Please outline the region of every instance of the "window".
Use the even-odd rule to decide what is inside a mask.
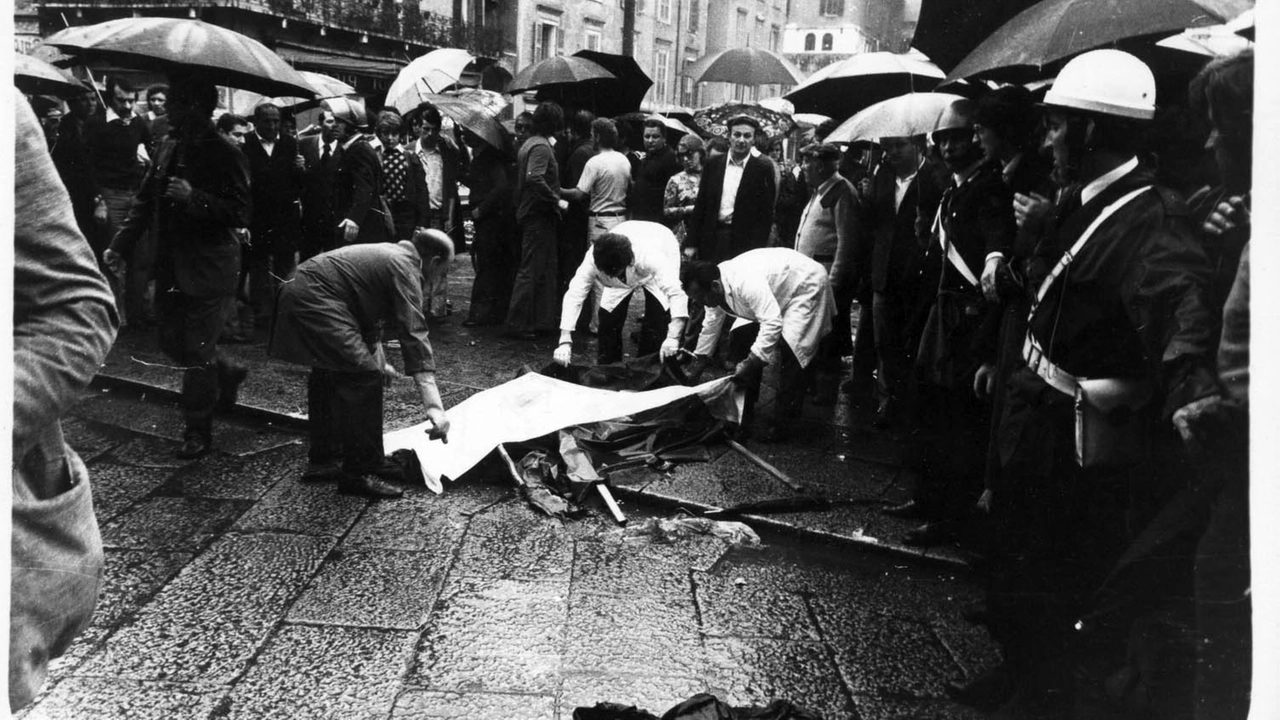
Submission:
[[[805,35],[804,44],[804,52],[813,52],[816,48],[816,38],[814,33],[809,33]]]
[[[657,15],[659,20],[663,22],[670,23],[671,21],[671,0],[657,0]]]
[[[669,100],[670,78],[670,46],[665,44],[659,44],[655,46],[654,61],[654,100],[659,103],[664,103]]]
[[[832,51],[833,47],[833,37],[831,33],[827,33],[823,35],[822,44],[822,52],[828,52]]]
[[[681,90],[679,104],[689,107],[696,107],[695,96],[695,84],[692,78],[682,72],[681,81]],[[687,72],[688,68],[697,60],[697,55],[689,55],[684,58],[682,71]]]
[[[596,51],[601,51],[602,35],[601,30],[596,27],[589,26],[584,31],[584,37],[583,48],[587,50]]]
[[[533,56],[536,61],[546,60],[559,54],[559,47],[561,39],[557,20],[546,18],[540,18],[535,22],[533,38]]]
[[[736,14],[735,37],[738,47],[747,47],[748,19],[748,11],[745,9],[738,9]]]
[[[842,16],[844,13],[844,0],[821,0],[820,7],[820,14],[824,16]]]
[[[692,33],[698,32],[700,28],[700,0],[691,0],[689,4],[690,10],[689,16],[688,31]]]
[[[769,50],[774,52],[778,52],[779,48],[781,33],[781,29],[775,25],[770,29]]]

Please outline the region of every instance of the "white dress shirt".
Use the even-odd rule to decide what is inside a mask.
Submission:
[[[688,300],[679,278],[681,255],[678,240],[670,229],[659,223],[632,220],[620,223],[609,231],[628,237],[635,260],[626,270],[623,280],[605,274],[596,267],[593,252],[589,249],[572,279],[564,297],[562,306],[561,331],[572,331],[576,326],[584,302],[596,283],[602,287],[600,306],[604,311],[612,311],[637,288],[644,288],[654,295],[664,309],[668,309],[672,319],[688,317]]]

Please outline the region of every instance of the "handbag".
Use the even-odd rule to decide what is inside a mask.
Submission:
[[[1075,452],[1077,464],[1084,469],[1122,469],[1135,465],[1147,456],[1149,439],[1146,430],[1146,408],[1152,400],[1153,389],[1147,380],[1126,378],[1103,378],[1099,379],[1078,379],[1075,397]]]

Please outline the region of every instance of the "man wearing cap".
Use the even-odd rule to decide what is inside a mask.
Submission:
[[[755,150],[755,138],[761,131],[760,123],[750,116],[740,115],[726,122],[730,145],[729,154],[708,160],[693,213],[688,218],[690,234],[685,247],[686,257],[718,262],[732,258],[748,250],[766,247],[772,225],[776,188],[775,175],[771,161]]]
[[[836,327],[820,353],[819,361],[825,370],[838,369],[840,364],[840,346],[851,346],[849,316],[857,274],[854,267],[855,233],[858,226],[858,205],[854,188],[837,170],[841,154],[836,146],[826,143],[813,143],[802,149],[805,178],[812,191],[809,200],[801,211],[795,243],[795,250],[820,263],[828,272],[837,309]],[[820,388],[819,402],[834,402],[835,387]]]
[[[662,224],[632,220],[622,223],[597,239],[577,270],[563,299],[560,341],[554,356],[556,363],[567,366],[571,359],[572,333],[584,303],[594,287],[600,287],[598,364],[608,364],[622,360],[622,338],[631,296],[638,289],[644,290],[645,312],[637,344],[637,357],[660,351],[662,360],[675,354],[688,317],[687,296],[680,284],[680,249],[674,233]]]
[[[367,125],[367,115],[363,105],[346,98],[333,98],[326,101],[334,113],[338,128],[337,139],[342,151],[336,178],[336,204],[339,220],[335,231],[339,247],[355,243],[388,242],[394,239],[393,220],[382,196],[382,176],[381,163],[375,150],[360,130]]]
[[[1005,710],[1016,717],[1064,717],[1074,703],[1074,653],[1085,640],[1097,643],[1101,623],[1090,620],[1091,597],[1125,547],[1129,525],[1140,512],[1130,498],[1151,500],[1170,478],[1156,474],[1156,460],[1179,457],[1173,426],[1199,402],[1212,401],[1219,392],[1213,373],[1215,319],[1206,300],[1209,263],[1193,234],[1185,205],[1175,193],[1153,184],[1154,176],[1138,159],[1143,131],[1155,113],[1155,80],[1148,66],[1130,54],[1111,49],[1087,52],[1068,62],[1045,97],[1046,144],[1053,152],[1056,170],[1071,186],[1061,199],[1025,275],[1032,306],[1023,356],[1006,383],[1006,401],[999,423],[999,453],[1005,482],[991,494],[991,512],[1001,518],[999,545],[1019,550],[998,560],[987,605],[994,637],[1005,643],[1006,669],[1018,691]]]

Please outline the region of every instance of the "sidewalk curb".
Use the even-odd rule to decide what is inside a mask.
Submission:
[[[768,516],[744,514],[740,519],[748,522],[755,528],[808,540],[872,551],[903,559],[959,570],[967,570],[970,566],[963,560],[865,536],[854,536],[831,533],[780,521]],[[307,428],[307,418],[238,402],[231,414],[294,431],[305,432]],[[135,393],[150,393],[172,401],[180,401],[180,393],[174,390],[119,376],[100,373],[91,380],[90,387],[96,389],[117,389]],[[689,509],[701,513],[715,508],[697,502],[618,485],[610,487],[616,496],[630,501],[647,503],[661,507]]]

